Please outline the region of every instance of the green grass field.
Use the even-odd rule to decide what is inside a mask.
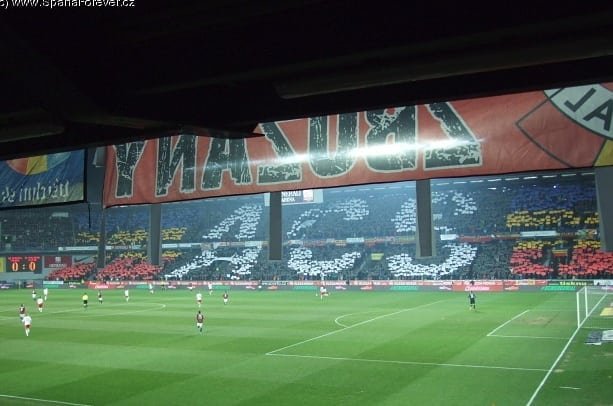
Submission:
[[[104,304],[100,305],[91,290],[88,310],[81,306],[81,290],[52,290],[43,313],[37,312],[28,290],[0,291],[0,405],[291,405],[353,405],[357,404],[412,405],[525,405],[531,401],[535,405],[613,405],[613,344],[587,345],[583,343],[590,329],[613,329],[613,319],[600,316],[597,310],[569,342],[577,327],[574,292],[528,293],[478,293],[476,312],[469,310],[465,293],[387,292],[334,292],[322,301],[311,292],[273,292],[231,291],[230,304],[224,306],[219,290],[210,296],[204,291],[205,333],[200,335],[195,326],[195,292],[132,290],[130,303],[124,302],[122,290],[106,291]],[[34,319],[31,334],[26,337],[16,311],[23,302]],[[610,304],[613,298],[610,294],[600,305]]]

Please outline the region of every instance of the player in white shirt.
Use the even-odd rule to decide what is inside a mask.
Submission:
[[[43,290],[43,294],[44,300],[46,303],[48,296],[48,288],[45,287]]]
[[[154,294],[154,287],[152,283],[151,282],[148,284],[149,292],[152,294]]]
[[[202,295],[199,291],[196,295],[196,300],[199,308],[201,307],[202,301]]]
[[[27,314],[23,317],[22,321],[25,329],[26,336],[29,336],[31,326],[32,322],[32,318]]]
[[[229,298],[229,296],[226,290],[223,295],[223,299],[224,305],[228,304]]]
[[[37,303],[38,311],[41,312],[43,311],[43,307],[44,303],[43,298],[39,296],[37,299]]]
[[[327,290],[325,286],[321,285],[320,288],[320,297],[323,301],[323,297],[328,295]]]
[[[212,295],[213,290],[213,286],[212,282],[208,282],[208,287],[209,295]]]
[[[129,289],[125,289],[124,291],[124,295],[126,302],[129,302]]]

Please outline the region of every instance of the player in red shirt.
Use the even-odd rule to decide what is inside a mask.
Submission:
[[[205,317],[203,313],[199,310],[196,316],[196,325],[201,335],[203,332],[203,326]]]
[[[19,308],[19,316],[21,321],[23,322],[23,318],[25,317],[26,313],[26,309],[24,305],[22,303]]]

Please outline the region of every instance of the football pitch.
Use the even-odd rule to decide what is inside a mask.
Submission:
[[[211,295],[204,291],[203,313],[207,316],[203,335],[195,327],[196,303],[194,290],[161,291],[133,290],[127,304],[121,290],[104,291],[104,304],[98,304],[95,291],[89,290],[89,308],[82,308],[82,290],[52,290],[42,313],[38,312],[28,290],[0,291],[0,405],[285,405],[296,404],[337,405],[613,405],[613,343],[596,346],[584,344],[589,331],[613,329],[613,318],[600,316],[601,308],[611,305],[613,295],[606,296],[578,330],[575,292],[478,293],[476,310],[469,310],[466,294],[445,292],[334,292],[322,300],[311,291],[230,291],[230,303],[224,306],[220,290]],[[18,305],[24,303],[33,319],[31,334],[27,338],[18,317]]]

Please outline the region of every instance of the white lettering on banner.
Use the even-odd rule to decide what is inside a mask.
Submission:
[[[141,165],[151,165],[149,161],[142,163],[145,151],[153,148],[156,152],[156,161],[152,170],[155,175],[152,198],[164,200],[172,190],[178,190],[184,199],[210,191],[222,190],[225,186],[252,188],[257,185],[262,186],[285,183],[302,184],[305,172],[321,181],[346,176],[354,176],[354,169],[359,162],[372,173],[398,173],[416,170],[418,154],[423,154],[423,170],[442,170],[452,168],[482,166],[483,159],[479,143],[473,132],[449,103],[437,103],[425,106],[425,111],[435,119],[447,140],[443,142],[421,140],[416,125],[416,106],[396,108],[393,114],[382,111],[343,114],[342,115],[308,118],[308,143],[304,154],[291,144],[298,142],[299,136],[288,137],[283,128],[275,123],[261,124],[268,145],[276,155],[263,160],[255,158],[246,140],[210,138],[205,156],[199,155],[198,136],[184,134],[114,146],[115,164],[114,199],[129,199],[135,196],[137,187],[135,174]],[[313,200],[313,196],[296,191],[283,193],[284,203]],[[360,128],[365,124],[370,127],[362,137]],[[251,170],[257,170],[257,178],[252,177]],[[196,181],[196,172],[200,172],[200,180]],[[332,130],[332,122],[337,124]]]
[[[37,182],[35,185],[16,188],[11,188],[6,185],[0,193],[0,199],[2,202],[15,203],[32,203],[37,204],[50,202],[61,200],[65,200],[69,198],[72,192],[72,187],[68,180],[62,181],[56,179],[52,182],[45,183]]]

